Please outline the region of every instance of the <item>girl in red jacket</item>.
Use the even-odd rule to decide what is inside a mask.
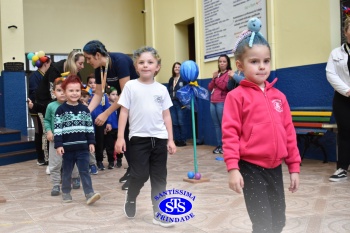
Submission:
[[[271,53],[269,44],[260,33],[248,32],[241,35],[234,51],[237,68],[245,74],[245,79],[240,82],[240,86],[228,93],[225,102],[222,125],[224,158],[229,175],[229,187],[237,193],[243,192],[248,213],[252,222],[253,232],[267,232],[272,233],[281,232],[285,224],[285,199],[281,164],[284,159],[289,169],[291,183],[288,189],[293,193],[297,191],[299,186],[300,158],[297,146],[295,130],[292,121],[289,105],[284,94],[273,87],[276,79],[271,83],[266,81],[270,74],[270,67]],[[253,36],[252,46],[248,45]]]

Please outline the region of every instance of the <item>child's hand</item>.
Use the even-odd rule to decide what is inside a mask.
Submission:
[[[90,153],[94,153],[95,152],[95,148],[94,144],[89,144],[89,149]]]
[[[126,151],[126,147],[125,140],[124,138],[118,138],[115,144],[115,150],[118,154],[120,153],[124,153]]]
[[[291,183],[289,187],[289,191],[291,191],[293,193],[297,191],[299,187],[299,173],[291,173],[290,176]]]
[[[62,156],[63,156],[64,152],[64,148],[62,147],[58,147],[56,150],[57,155]]]
[[[175,154],[176,152],[176,146],[173,140],[168,140],[167,147],[168,152],[171,154]]]
[[[233,169],[229,171],[229,185],[230,189],[231,189],[236,192],[240,194],[241,193],[244,186],[244,183],[243,178],[239,170],[237,169]]]
[[[48,131],[47,134],[47,140],[51,142],[54,140],[54,136],[52,132],[53,131]]]
[[[32,101],[30,100],[32,99],[27,98],[28,105],[29,109],[32,109],[34,105]]]
[[[234,75],[234,71],[233,70],[229,70],[228,73],[229,78],[232,79],[233,75]]]
[[[108,132],[112,130],[112,128],[111,124],[106,124],[105,132],[107,133]]]

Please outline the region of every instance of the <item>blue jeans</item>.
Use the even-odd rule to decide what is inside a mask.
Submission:
[[[222,128],[221,130],[222,124],[222,120],[223,112],[224,102],[219,102],[221,103],[210,103],[210,111],[216,134],[217,146],[222,146]]]
[[[186,140],[186,128],[185,128],[183,119],[184,117],[184,111],[187,111],[184,109],[182,109],[182,105],[180,101],[176,100],[173,100],[173,105],[174,106],[170,107],[170,111],[171,115],[173,128],[174,138],[175,141],[180,141],[185,142]]]
[[[79,171],[80,177],[85,195],[91,193],[95,192],[94,191],[92,187],[92,183],[89,171],[89,151],[81,150],[79,151],[71,151],[65,152],[63,155],[62,168],[62,192],[65,193],[70,193],[71,191],[71,180],[73,168],[76,163],[77,166]]]

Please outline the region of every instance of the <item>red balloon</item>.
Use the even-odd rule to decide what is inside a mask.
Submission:
[[[42,57],[41,57],[38,59],[42,62],[40,63],[45,63],[48,59],[48,57],[44,56]]]

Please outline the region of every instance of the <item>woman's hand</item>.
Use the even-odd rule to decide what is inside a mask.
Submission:
[[[218,71],[215,71],[213,74],[213,79],[217,78],[218,76]]]

